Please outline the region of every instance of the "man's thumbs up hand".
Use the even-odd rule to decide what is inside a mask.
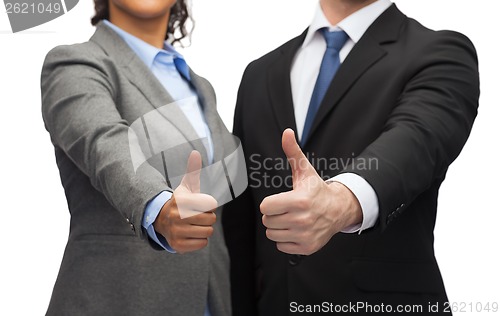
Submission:
[[[156,231],[165,237],[170,247],[179,253],[195,251],[207,246],[209,237],[213,234],[213,229],[212,225],[216,222],[216,216],[213,211],[217,208],[217,201],[212,196],[200,193],[200,176],[202,164],[199,152],[193,151],[190,155],[188,160],[186,173],[183,178],[180,184],[175,190],[171,199],[165,203],[153,225]]]
[[[319,177],[316,171],[302,151],[295,138],[294,131],[290,129],[286,129],[283,133],[282,140],[282,147],[285,154],[290,165],[292,173],[293,189],[295,190],[299,185],[303,185],[304,181],[311,176],[314,180]]]
[[[267,228],[266,234],[268,238],[276,242],[279,250],[286,253],[308,255],[320,250],[334,235],[349,226],[360,223],[362,219],[361,208],[358,201],[349,189],[337,182],[326,184],[317,173],[300,148],[296,141],[294,133],[290,128],[283,132],[282,146],[291,168],[292,172],[293,190],[266,197],[260,205],[263,223]]]

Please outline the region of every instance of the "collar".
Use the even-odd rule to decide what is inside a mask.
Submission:
[[[351,40],[355,43],[357,43],[369,27],[385,10],[391,6],[392,2],[389,0],[379,0],[355,12],[342,20],[335,26],[331,25],[324,14],[320,4],[318,3],[315,15],[302,45],[304,47],[310,43],[317,32],[320,28],[328,27],[330,31],[336,31],[341,30],[345,31]]]
[[[155,60],[158,56],[163,54],[169,56],[174,60],[177,58],[184,59],[182,55],[176,51],[174,47],[165,40],[163,50],[149,44],[125,31],[107,20],[103,20],[103,23],[109,27],[118,34],[147,66],[151,70]]]

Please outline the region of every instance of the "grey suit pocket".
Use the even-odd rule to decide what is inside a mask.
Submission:
[[[53,303],[60,310],[65,310],[56,315],[111,315],[118,310],[120,315],[158,315],[158,312],[154,313],[148,311],[160,309],[158,302],[163,298],[176,295],[178,290],[186,279],[186,261],[182,266],[179,261],[185,258],[180,256],[168,256],[165,252],[155,251],[146,243],[135,236],[123,235],[88,234],[79,236],[68,243],[58,279],[54,288]]]
[[[357,258],[352,261],[352,271],[355,285],[362,290],[370,292],[387,292],[410,293],[439,293],[443,291],[442,281],[437,264],[434,262],[426,262],[392,261],[362,258]]]

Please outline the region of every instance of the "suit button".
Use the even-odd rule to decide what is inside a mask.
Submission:
[[[386,222],[386,224],[390,224],[394,219],[395,218],[394,213],[392,213],[388,215]]]
[[[288,261],[290,266],[295,266],[299,264],[302,258],[302,256],[300,255],[290,255],[289,259]]]

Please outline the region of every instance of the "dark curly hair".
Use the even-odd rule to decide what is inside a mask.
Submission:
[[[186,2],[186,0],[177,0],[175,4],[170,11],[169,22],[167,28],[166,40],[171,34],[173,38],[172,44],[179,42],[183,39],[189,35],[189,31],[187,30],[186,23],[190,18]],[[91,19],[92,26],[95,25],[100,21],[104,19],[109,19],[109,0],[94,0],[95,10],[95,15]]]

